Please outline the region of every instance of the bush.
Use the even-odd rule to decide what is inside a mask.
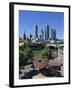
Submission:
[[[52,52],[49,48],[48,55],[48,59],[52,59],[53,57],[52,56]]]
[[[23,44],[25,45],[19,46],[19,50],[21,51],[25,51],[24,50],[26,47],[26,43]]]
[[[21,50],[19,53],[19,67],[21,67],[25,65],[26,65],[27,61],[27,60],[23,52]]]
[[[20,67],[24,66],[28,64],[28,60],[31,59],[29,60],[33,60],[33,53],[31,48],[27,47],[25,47],[24,51],[19,51],[19,67]]]
[[[39,50],[43,49],[45,45],[44,44],[34,43],[29,43],[27,46],[31,48],[33,50]]]
[[[45,58],[51,59],[52,57],[52,51],[47,47],[46,46],[42,52],[42,57]]]
[[[32,58],[33,58],[33,53],[31,48],[27,47],[24,49],[24,54],[27,59]]]

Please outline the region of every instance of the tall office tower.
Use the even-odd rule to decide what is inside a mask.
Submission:
[[[45,40],[49,40],[49,27],[50,26],[46,25],[45,30]]]
[[[39,39],[41,39],[41,37],[43,36],[39,35]]]
[[[47,40],[47,33],[45,28],[45,40]]]
[[[32,38],[32,34],[30,34],[29,38],[31,39]]]
[[[56,30],[55,29],[51,29],[51,38],[52,40],[56,40]]]
[[[38,38],[38,26],[36,24],[34,28],[35,32],[35,38]]]
[[[41,39],[44,40],[44,33],[42,28],[41,31]]]
[[[26,36],[25,31],[23,35],[23,40],[26,40]]]

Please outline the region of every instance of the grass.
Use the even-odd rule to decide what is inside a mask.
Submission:
[[[64,48],[64,47],[60,47],[60,48],[63,52]]]
[[[34,55],[34,58],[37,59],[42,59],[42,57],[41,53],[43,49],[41,50],[32,50]],[[54,56],[55,54],[54,53],[58,50],[55,49],[51,49],[53,54]]]
[[[33,52],[35,59],[41,59],[42,58],[41,54],[42,50],[33,50]]]

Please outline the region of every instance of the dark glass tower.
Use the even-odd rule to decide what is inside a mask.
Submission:
[[[41,39],[44,40],[44,33],[42,28],[41,31]]]
[[[52,40],[56,40],[56,30],[55,29],[51,29],[51,38]]]
[[[38,38],[38,26],[36,24],[34,28],[35,30],[35,38]]]
[[[26,36],[25,31],[23,35],[23,40],[26,40]]]
[[[45,40],[49,40],[49,27],[50,26],[46,25],[45,30]]]

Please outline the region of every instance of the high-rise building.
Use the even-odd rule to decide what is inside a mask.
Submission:
[[[52,40],[56,40],[56,30],[55,29],[51,29],[51,38]]]
[[[45,40],[47,40],[47,33],[45,28]]]
[[[49,40],[49,27],[50,26],[46,25],[45,30],[45,40]]]
[[[25,31],[23,35],[23,40],[26,40],[26,36]]]
[[[41,39],[41,37],[43,36],[39,35],[39,39]]]
[[[32,38],[32,34],[30,34],[29,38],[31,39]]]
[[[41,39],[44,40],[44,33],[42,28],[41,31]]]
[[[34,28],[35,32],[35,38],[38,38],[38,26],[36,24]]]

